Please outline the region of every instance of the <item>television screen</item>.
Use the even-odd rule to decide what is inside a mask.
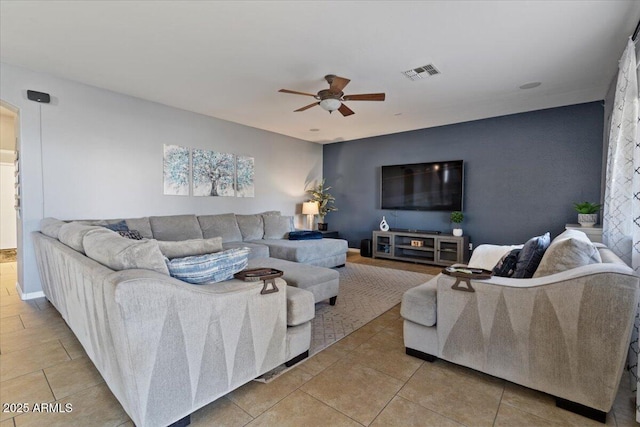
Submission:
[[[463,183],[464,177],[462,160],[443,162],[382,166],[381,199],[381,209],[396,210],[422,210],[445,211],[461,211],[463,202]]]

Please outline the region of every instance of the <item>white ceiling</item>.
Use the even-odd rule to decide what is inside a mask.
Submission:
[[[640,2],[631,0],[573,1],[331,1],[301,2],[249,1],[0,1],[0,53],[2,61],[179,108],[322,144],[603,99],[617,68],[617,62],[640,17]],[[386,102],[347,102],[356,114],[346,117],[314,107],[302,113],[292,111],[313,102],[313,98],[276,92],[281,88],[313,93],[329,87],[322,77],[331,73],[351,79],[344,94],[386,92]],[[442,74],[413,83],[400,72],[432,62]],[[524,91],[518,86],[539,80],[543,85]]]

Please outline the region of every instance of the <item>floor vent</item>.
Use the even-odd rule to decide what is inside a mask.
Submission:
[[[427,65],[419,67],[409,70],[402,72],[406,77],[413,81],[422,79],[431,76],[435,75],[440,74],[439,70],[432,64],[427,64]]]

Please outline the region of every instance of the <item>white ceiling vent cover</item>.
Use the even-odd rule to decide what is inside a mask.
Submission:
[[[413,81],[422,79],[431,76],[435,75],[440,74],[439,70],[432,64],[427,64],[427,65],[419,67],[409,70],[402,72],[406,77]]]

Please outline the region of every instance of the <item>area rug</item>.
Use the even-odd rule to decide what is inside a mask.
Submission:
[[[327,302],[318,303],[315,307],[316,311],[312,326],[312,340],[310,350],[310,356],[315,354],[353,332],[401,302],[402,296],[405,291],[429,280],[431,275],[413,272],[353,263],[347,263],[345,267],[337,269],[340,274],[340,287],[336,305],[332,306]],[[288,370],[282,365],[256,379],[261,382],[269,382]]]

